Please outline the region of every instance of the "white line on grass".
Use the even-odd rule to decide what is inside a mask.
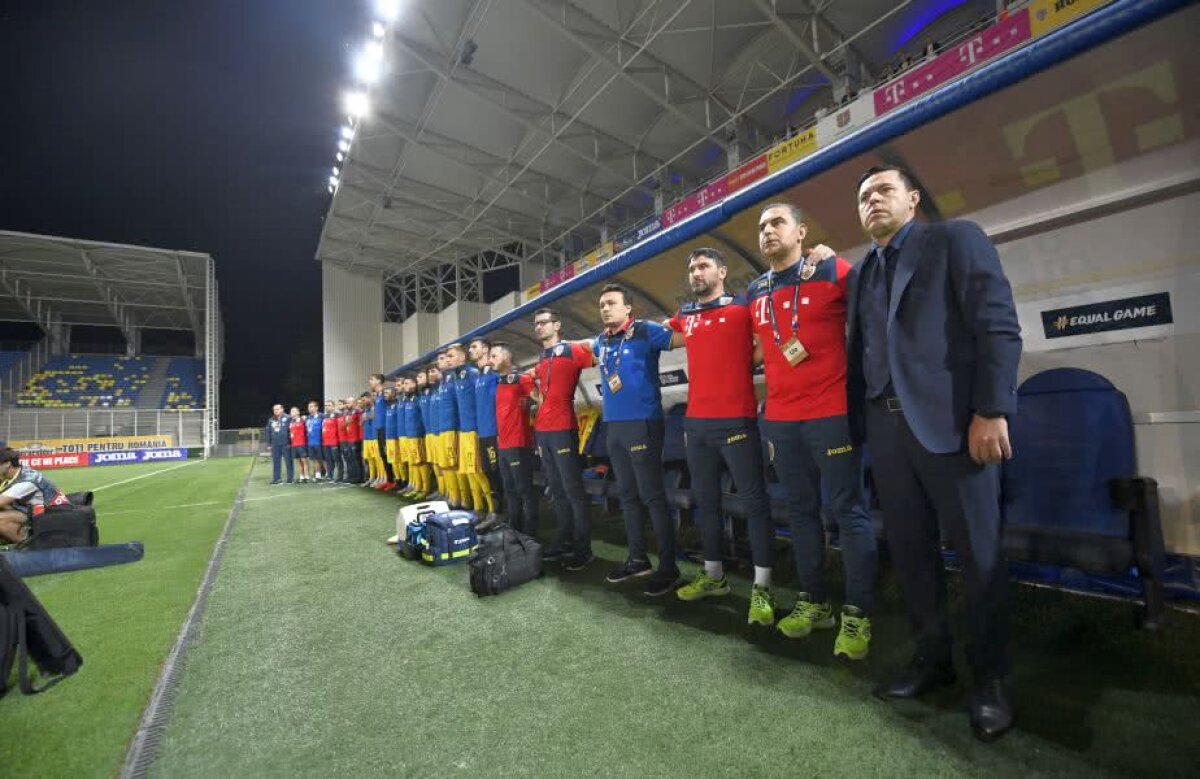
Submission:
[[[93,488],[89,491],[94,492],[132,482],[171,471],[201,462],[203,460],[195,460],[187,462],[167,468],[146,474],[142,474],[128,479]]]

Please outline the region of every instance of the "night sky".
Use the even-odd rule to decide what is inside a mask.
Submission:
[[[226,331],[224,377],[221,387],[221,427],[259,424],[276,398],[292,402],[319,395],[322,387],[320,267],[313,259],[329,197],[326,187],[338,137],[341,91],[350,82],[349,50],[369,33],[368,0],[204,0],[200,2],[0,0],[0,147],[5,161],[0,176],[0,229],[205,252],[215,257]]]

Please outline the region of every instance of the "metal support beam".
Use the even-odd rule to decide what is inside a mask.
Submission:
[[[777,14],[770,0],[752,0],[756,7],[767,17],[794,48],[802,54],[813,66],[819,72],[832,84],[837,84],[839,77],[798,33],[795,29]]]
[[[65,352],[67,344],[67,326],[63,322],[62,317],[49,306],[47,299],[33,296],[28,284],[21,279],[11,276],[6,268],[0,268],[0,287],[15,300],[28,317],[40,327],[50,341],[52,353]],[[83,301],[95,304],[97,301]]]
[[[127,349],[136,349],[140,339],[136,333],[133,323],[126,310],[124,305],[117,297],[86,249],[79,248],[81,260],[88,274],[117,325],[126,343]]]
[[[194,301],[191,296],[187,283],[187,277],[184,269],[182,259],[177,251],[175,254],[176,268],[178,275],[180,292],[184,300],[189,322],[195,335],[195,341],[198,345],[204,338],[204,329],[201,323]]]

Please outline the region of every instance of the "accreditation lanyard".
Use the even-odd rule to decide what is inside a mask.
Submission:
[[[775,344],[780,347],[783,340],[777,324],[773,294],[773,281],[774,275],[773,271],[768,271],[767,284],[767,309]],[[793,296],[791,310],[791,334],[793,338],[797,337],[799,326],[799,320],[798,311],[800,286],[798,282],[793,286]]]
[[[555,352],[559,349],[559,345],[557,344],[550,350],[550,354],[547,358],[544,354],[541,361],[545,364],[544,379],[539,379],[538,382],[540,393],[544,402],[548,394],[553,365],[553,361],[556,357]]]
[[[636,325],[636,321],[630,321],[624,332],[620,342],[615,350],[616,356],[613,366],[609,369],[608,356],[610,351],[611,336],[605,334],[605,344],[601,351],[600,360],[600,371],[602,376],[612,392],[618,392],[621,386],[619,371],[623,353],[623,349]]]

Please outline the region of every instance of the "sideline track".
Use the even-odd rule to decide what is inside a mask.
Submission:
[[[179,679],[189,646],[207,605],[208,598],[224,555],[225,546],[245,499],[246,489],[253,474],[258,458],[254,457],[240,486],[223,529],[215,545],[194,601],[175,642],[165,662],[131,744],[120,774],[123,779],[145,776],[157,753],[160,736],[165,728],[179,685]],[[173,470],[184,466],[176,466],[132,479],[122,483]]]

